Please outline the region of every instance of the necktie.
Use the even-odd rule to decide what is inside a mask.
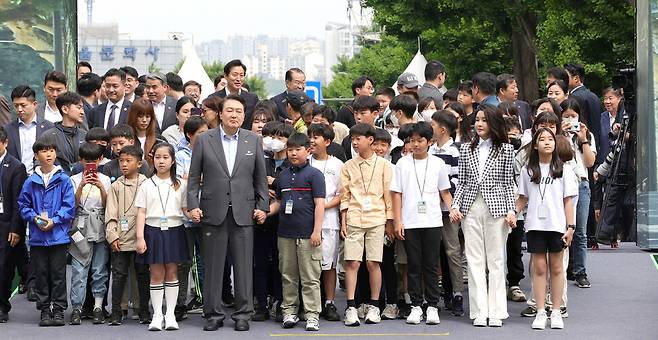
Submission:
[[[112,105],[111,107],[111,111],[108,120],[106,130],[108,131],[112,129],[114,127],[115,123],[115,112],[118,107],[116,106],[118,105]]]

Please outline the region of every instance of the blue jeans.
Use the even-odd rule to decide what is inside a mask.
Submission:
[[[70,298],[73,309],[81,309],[85,299],[88,276],[91,270],[92,280],[92,294],[94,298],[103,298],[107,289],[106,283],[109,278],[109,274],[107,268],[107,264],[110,252],[107,242],[99,242],[92,245],[92,258],[90,263],[85,266],[74,258],[71,259],[71,279]]]
[[[576,209],[576,228],[573,237],[573,241],[569,251],[571,251],[570,255],[573,259],[573,275],[586,274],[587,244],[587,238],[586,234],[591,197],[591,193],[588,180],[583,180],[579,186],[579,194]]]

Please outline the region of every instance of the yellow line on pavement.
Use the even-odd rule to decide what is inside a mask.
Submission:
[[[269,335],[272,337],[380,337],[403,336],[449,336],[449,333],[313,333],[309,334],[299,333],[274,333]]]

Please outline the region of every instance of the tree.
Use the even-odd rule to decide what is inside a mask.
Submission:
[[[172,70],[173,73],[178,74],[183,65],[185,61],[185,57],[183,57],[174,67]]]
[[[203,67],[206,72],[211,80],[214,81],[215,78],[220,75],[224,73],[223,68],[224,70],[224,65],[222,62],[218,61],[214,61],[213,63],[209,64],[203,64]]]
[[[160,73],[161,71],[161,69],[154,63],[156,62],[152,62],[149,66],[148,68],[148,72],[151,73]]]
[[[539,96],[539,71],[555,65],[562,65],[566,62],[581,62],[585,65],[587,72],[609,82],[617,65],[634,61],[634,8],[633,1],[567,0],[501,0],[493,3],[476,0],[412,0],[393,2],[386,0],[364,0],[364,5],[373,8],[375,23],[386,29],[386,35],[396,38],[408,50],[420,36],[422,43],[422,50],[428,59],[438,59],[446,64],[448,71],[448,85],[453,86],[461,79],[470,79],[471,75],[479,71],[486,71],[494,73],[513,72],[519,83],[521,99],[532,100]],[[401,72],[403,67],[395,71]],[[369,48],[375,49],[376,44]]]
[[[266,99],[268,94],[267,95],[267,91],[265,87],[265,81],[262,79],[256,76],[250,76],[245,78],[245,82],[249,87],[249,92],[256,94],[260,99]]]

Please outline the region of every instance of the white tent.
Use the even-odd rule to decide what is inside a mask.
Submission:
[[[190,80],[194,80],[198,82],[202,85],[202,92],[200,97],[200,101],[204,99],[214,92],[214,86],[213,82],[209,77],[204,69],[201,61],[197,54],[195,49],[193,47],[187,49],[187,51],[184,62],[178,73],[178,74],[182,79],[184,83]]]
[[[425,67],[427,63],[426,58],[422,54],[419,49],[413,58],[404,71],[400,73],[408,72],[412,73],[417,77],[418,81],[421,85],[425,83],[425,76],[424,78]],[[397,92],[397,80],[391,87]]]

